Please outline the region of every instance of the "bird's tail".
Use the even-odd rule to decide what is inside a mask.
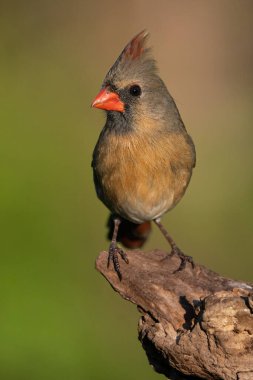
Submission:
[[[117,241],[123,244],[127,248],[134,249],[142,247],[148,238],[151,231],[151,222],[145,222],[141,224],[136,224],[126,220],[122,219],[118,232]],[[108,233],[107,236],[110,241],[112,238],[114,228],[114,224],[112,215],[110,215],[108,221],[107,225],[108,229]]]

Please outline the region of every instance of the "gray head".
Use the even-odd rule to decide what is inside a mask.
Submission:
[[[154,121],[159,121],[160,125],[165,125],[173,124],[172,120],[180,118],[176,106],[165,85],[159,76],[155,60],[152,56],[151,50],[147,45],[148,32],[142,31],[129,42],[124,49],[108,72],[103,82],[101,90],[93,103],[94,107],[105,109],[107,112],[107,120],[115,127],[124,131],[137,128],[141,121],[146,123]]]

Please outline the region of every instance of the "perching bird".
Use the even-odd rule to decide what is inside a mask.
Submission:
[[[92,163],[95,185],[98,198],[106,205],[113,215],[114,226],[111,243],[109,248],[108,263],[112,260],[116,271],[121,280],[121,275],[118,254],[128,263],[127,254],[117,246],[117,237],[119,226],[122,220],[129,221],[132,226],[146,224],[148,227],[150,221],[154,221],[170,243],[172,250],[172,254],[178,253],[184,262],[185,257],[163,226],[160,221],[161,216],[176,205],[184,194],[191,177],[193,168],[195,164],[195,150],[193,142],[186,130],[174,101],[158,74],[156,64],[146,43],[148,34],[144,30],[129,42],[107,74],[103,82],[101,90],[91,106],[106,110],[107,118],[94,150]]]

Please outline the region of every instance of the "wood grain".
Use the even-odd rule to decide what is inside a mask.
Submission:
[[[147,252],[136,250],[128,252],[129,264],[121,263],[121,269],[123,277],[121,282],[112,268],[107,269],[107,252],[102,252],[96,260],[96,267],[113,287],[123,298],[132,302],[137,305],[141,315],[138,326],[139,338],[147,354],[149,361],[157,372],[163,373],[170,379],[199,379],[246,380],[253,379],[253,284],[237,281],[223,277],[201,265],[196,264],[194,269],[190,263],[181,271],[175,272],[181,262],[177,256],[170,256],[165,252],[158,250]]]

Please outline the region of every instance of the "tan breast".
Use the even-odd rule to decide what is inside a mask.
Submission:
[[[149,135],[144,133],[138,135],[135,133],[123,135],[112,134],[108,134],[99,141],[94,154],[94,173],[98,196],[112,212],[116,213],[129,220],[139,223],[157,218],[173,207],[180,200],[184,193],[190,179],[193,165],[192,149],[187,142],[185,137],[182,133]]]

